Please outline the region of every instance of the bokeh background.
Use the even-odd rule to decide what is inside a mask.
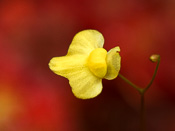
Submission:
[[[175,131],[175,63],[174,59],[175,43],[175,0],[83,0],[59,0],[55,1],[49,0],[1,0],[0,3],[0,131],[137,131],[139,128],[139,110],[140,98],[138,93],[121,79],[117,78],[111,81],[103,80],[103,91],[98,97],[88,100],[81,100],[74,97],[72,93],[67,79],[56,75],[48,69],[48,62],[52,57],[65,55],[74,35],[78,32],[85,29],[94,29],[98,30],[104,35],[105,41],[104,47],[108,50],[116,46],[120,46],[121,50],[122,64],[121,73],[139,86],[145,87],[150,80],[154,71],[156,65],[150,62],[148,58],[152,54],[157,53],[161,55],[161,61],[157,76],[153,84],[146,94],[146,120],[147,130],[152,131]]]

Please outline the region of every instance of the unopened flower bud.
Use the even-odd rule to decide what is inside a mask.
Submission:
[[[160,55],[156,54],[154,54],[150,56],[150,60],[153,62],[157,62],[160,58]]]

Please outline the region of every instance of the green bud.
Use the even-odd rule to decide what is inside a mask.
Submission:
[[[150,56],[150,60],[153,62],[157,62],[160,58],[160,55],[156,54],[154,54]]]

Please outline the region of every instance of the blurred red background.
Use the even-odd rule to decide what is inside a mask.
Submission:
[[[85,29],[94,29],[98,30],[104,35],[105,41],[104,47],[108,50],[116,46],[120,46],[121,50],[122,64],[121,73],[129,79],[140,86],[145,87],[151,78],[155,68],[155,64],[150,62],[148,58],[152,54],[157,53],[161,55],[161,61],[157,76],[152,86],[146,94],[146,124],[149,131],[175,131],[175,80],[175,63],[174,59],[175,27],[175,0],[93,0],[89,1],[77,0],[74,1],[64,0],[51,1],[47,0],[40,1],[34,0],[1,0],[0,3],[0,130],[3,131],[117,131],[137,131],[139,126],[139,109],[140,99],[137,92],[119,78],[111,81],[103,80],[104,90],[98,97],[88,100],[80,100],[74,97],[72,93],[67,79],[61,77],[54,74],[48,67],[48,62],[52,57],[65,55],[73,37],[78,32]]]

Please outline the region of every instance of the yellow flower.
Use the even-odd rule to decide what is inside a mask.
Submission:
[[[83,99],[87,99],[95,97],[101,93],[102,89],[102,79],[104,78],[110,80],[116,78],[119,72],[121,63],[121,58],[119,54],[120,49],[118,46],[114,48],[113,48],[108,52],[103,48],[104,40],[104,39],[101,33],[95,30],[85,30],[76,34],[73,39],[68,50],[67,56],[55,57],[50,60],[49,66],[52,71],[58,75],[60,75],[68,79],[74,95],[78,98]]]

